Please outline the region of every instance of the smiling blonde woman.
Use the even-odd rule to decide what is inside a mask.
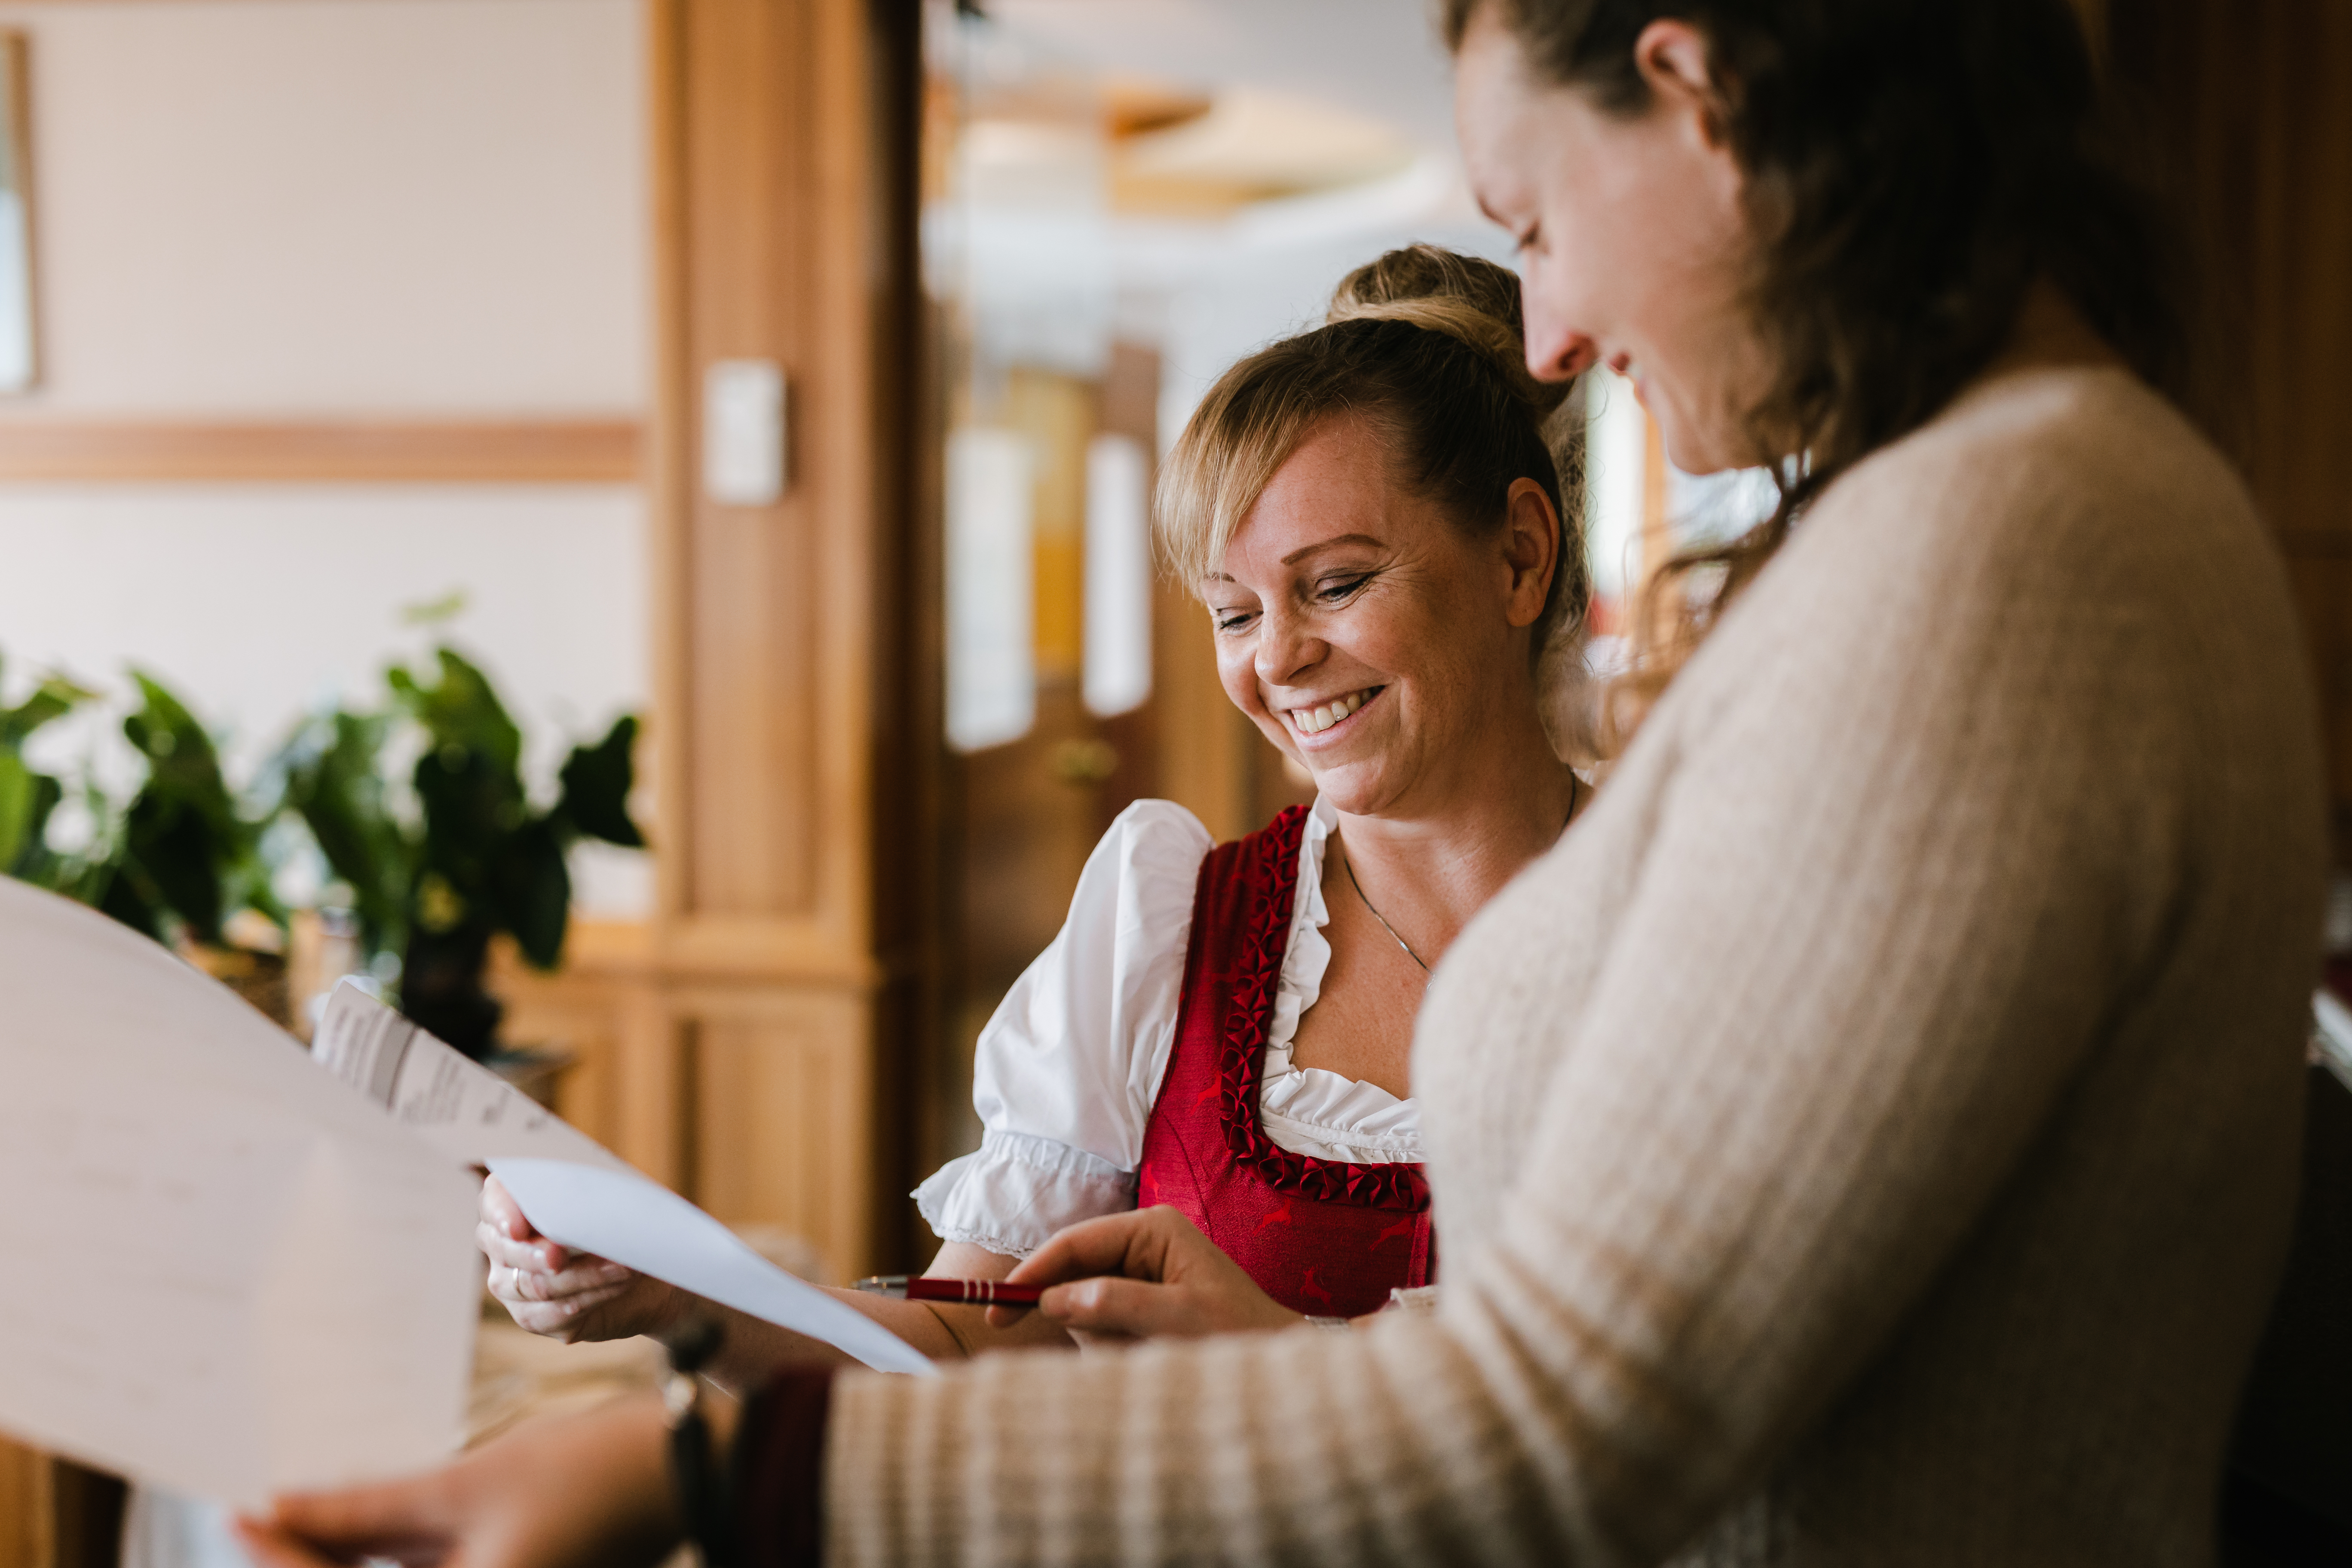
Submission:
[[[1181,805],[1147,799],[1124,811],[1086,865],[1063,930],[1010,992],[979,1039],[974,1074],[982,1146],[935,1173],[914,1195],[942,1246],[932,1274],[1000,1279],[1066,1226],[1159,1205],[1181,1214],[1240,1265],[1257,1289],[1191,1318],[1159,1297],[1149,1319],[1122,1312],[1115,1293],[1072,1311],[995,1315],[846,1292],[844,1297],[937,1357],[1095,1332],[1199,1331],[1365,1315],[1435,1277],[1419,1116],[1407,1066],[1412,1027],[1429,970],[1489,896],[1555,841],[1587,792],[1549,741],[1538,697],[1549,671],[1572,670],[1589,595],[1575,508],[1566,508],[1551,429],[1567,392],[1528,373],[1516,277],[1492,263],[1414,246],[1360,268],[1340,285],[1327,323],[1241,361],[1209,392],[1164,467],[1156,521],[1164,558],[1208,606],[1225,693],[1316,780],[1318,799],[1223,847]],[[688,1308],[728,1317],[724,1377],[749,1383],[775,1363],[826,1352],[537,1237],[494,1181],[485,1188],[483,1237],[494,1289],[526,1327],[573,1340],[658,1331]]]
[[[1125,812],[1087,866],[1063,934],[1018,984],[980,1040],[975,1101],[986,1127],[982,1148],[925,1183],[918,1201],[938,1234],[1011,1261],[1077,1220],[1163,1204],[1183,1214],[1252,1277],[1286,1316],[1353,1317],[1433,1278],[1419,1116],[1408,1077],[1411,1028],[1429,969],[1493,892],[1558,838],[1583,789],[1549,743],[1538,710],[1538,667],[1547,649],[1573,646],[1589,595],[1547,427],[1566,392],[1527,374],[1515,277],[1492,264],[1423,247],[1391,253],[1342,284],[1327,324],[1244,359],[1210,391],[1165,465],[1157,519],[1164,559],[1208,605],[1225,694],[1317,783],[1317,801],[1222,847],[1183,807],[1148,800]]]

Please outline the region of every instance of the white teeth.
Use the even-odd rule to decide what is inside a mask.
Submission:
[[[1311,735],[1327,730],[1361,707],[1369,696],[1369,692],[1360,691],[1318,707],[1292,709],[1289,716],[1301,733]]]

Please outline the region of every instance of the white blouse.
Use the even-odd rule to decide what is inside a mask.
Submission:
[[[973,1102],[984,1127],[981,1150],[946,1164],[913,1193],[922,1216],[941,1238],[1024,1258],[1064,1226],[1134,1207],[1145,1129],[1171,1058],[1198,871],[1213,841],[1195,816],[1168,800],[1140,800],[1122,813],[1086,863],[1064,928],[1007,994],[977,1042]],[[1330,956],[1319,868],[1337,813],[1318,798],[1302,832],[1297,891],[1266,1043],[1259,1114],[1268,1138],[1290,1152],[1362,1164],[1422,1160],[1418,1105],[1368,1082],[1292,1064],[1292,1045],[1302,1014],[1316,1002]]]

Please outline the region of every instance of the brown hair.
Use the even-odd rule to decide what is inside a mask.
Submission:
[[[1925,424],[2004,346],[2030,285],[2046,277],[2141,376],[2178,395],[2186,355],[2166,276],[2169,259],[2152,205],[2109,165],[2095,132],[2096,90],[2087,47],[2066,0],[1444,0],[1444,35],[1456,49],[1473,16],[1491,7],[1547,79],[1586,93],[1604,110],[1637,114],[1650,100],[1633,47],[1651,21],[1680,18],[1706,36],[1724,131],[1746,175],[1749,217],[1761,242],[1748,309],[1773,359],[1774,382],[1748,418],[1759,462],[1770,464],[1781,492],[1774,513],[1742,539],[1680,555],[1654,576],[1633,624],[1634,665],[1612,693],[1609,720],[1622,742],[1727,604],[1764,567],[1808,502],[1863,458]],[[1695,591],[1694,572],[1721,576],[1712,591]]]
[[[1220,567],[1233,535],[1275,475],[1317,425],[1350,413],[1372,419],[1384,437],[1396,479],[1442,504],[1465,530],[1483,534],[1503,526],[1511,484],[1524,476],[1541,484],[1559,520],[1560,549],[1546,608],[1536,627],[1535,652],[1574,645],[1589,606],[1590,584],[1581,542],[1580,491],[1574,481],[1578,434],[1559,415],[1569,388],[1538,382],[1527,370],[1517,279],[1506,268],[1423,244],[1394,250],[1349,274],[1336,290],[1325,325],[1271,344],[1234,364],[1211,387],[1160,469],[1154,530],[1164,566],[1195,590]]]

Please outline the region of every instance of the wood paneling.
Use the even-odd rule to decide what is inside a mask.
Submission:
[[[901,1155],[915,1097],[897,1092],[924,1015],[932,860],[907,852],[926,830],[920,800],[939,765],[922,580],[927,542],[913,518],[915,7],[846,0],[649,0],[659,343],[649,468],[656,547],[657,901],[646,954],[639,1026],[612,1047],[600,1092],[642,1156],[723,1218],[800,1228],[836,1277],[907,1260]],[[709,363],[743,357],[779,362],[793,390],[789,487],[772,506],[718,505],[696,485],[699,383]]]
[[[89,421],[50,417],[0,419],[0,481],[173,482],[626,483],[640,478],[643,429],[635,420],[394,421],[390,420],[281,422]]]
[[[652,525],[656,910],[644,925],[580,924],[552,977],[503,961],[495,974],[512,1043],[562,1043],[581,1058],[558,1091],[564,1115],[726,1221],[791,1227],[812,1244],[833,1279],[910,1263],[905,1122],[925,1114],[911,1072],[932,1008],[939,739],[934,554],[916,519],[914,210],[917,8],[850,0],[646,0],[658,347],[646,469]],[[772,506],[719,505],[698,489],[699,384],[712,360],[775,360],[790,385],[789,484]]]
[[[51,1568],[53,1554],[53,1528],[49,1482],[52,1464],[46,1455],[0,1437],[0,1568]]]
[[[114,1568],[119,1559],[126,1489],[120,1480],[0,1437],[0,1568]]]
[[[877,1194],[873,1192],[875,1058],[871,1051],[842,1048],[844,1042],[863,1039],[874,1029],[869,999],[860,992],[772,987],[694,991],[685,998],[697,1019],[692,1049],[696,1136],[694,1185],[701,1203],[733,1222],[780,1226],[812,1240],[829,1261],[855,1257],[852,1239],[874,1224]]]
[[[2252,6],[2211,0],[2149,0],[2114,9],[2107,18],[2109,76],[2150,142],[2156,174],[2184,223],[2203,284],[2204,389],[2216,431],[2242,461],[2255,494],[2289,557],[2326,706],[2338,824],[2352,820],[2352,7],[2336,0],[2269,0]]]

